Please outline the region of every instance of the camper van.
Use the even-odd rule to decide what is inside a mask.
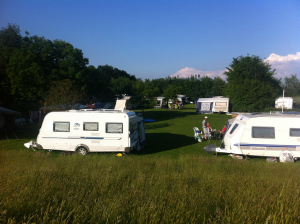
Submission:
[[[283,105],[283,109],[292,109],[293,107],[293,98],[291,97],[280,97],[276,99],[275,102],[275,108],[282,108]]]
[[[139,117],[133,111],[103,109],[99,110],[87,109],[85,110],[72,110],[60,112],[54,112],[48,113],[45,117],[36,142],[31,141],[31,142],[24,144],[27,148],[52,150],[69,151],[75,151],[82,155],[85,155],[89,152],[115,152],[128,153],[135,149],[140,150],[146,143],[143,119]]]
[[[156,106],[155,104],[154,108],[166,108],[167,106],[167,101],[166,103],[165,97],[158,97],[154,98],[156,99]]]
[[[274,158],[279,158],[283,155],[296,160],[300,157],[300,112],[287,112],[285,113],[279,113],[275,114],[263,113],[241,114],[235,118],[228,121],[225,135],[221,147],[215,148],[215,151],[234,155],[249,156],[260,156]]]
[[[221,112],[225,112],[225,113],[229,112],[229,98],[228,98],[221,96],[216,96],[212,98],[198,98],[195,103],[196,103],[196,112],[199,113],[208,113]]]

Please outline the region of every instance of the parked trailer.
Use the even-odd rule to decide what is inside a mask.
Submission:
[[[198,98],[195,103],[196,103],[196,112],[199,113],[208,113],[221,112],[225,112],[225,113],[229,112],[229,98],[228,98],[221,96],[214,96],[216,97],[208,98]]]
[[[48,113],[45,117],[36,142],[32,141],[28,143],[24,144],[27,148],[31,147],[35,150],[40,149],[66,151],[75,151],[82,155],[84,155],[89,152],[119,152],[128,153],[135,149],[140,150],[146,143],[143,119],[137,116],[135,112],[123,110],[112,110],[106,109],[96,110],[90,109],[88,110],[72,110],[61,112],[54,112]]]
[[[282,104],[283,104],[283,108],[286,109],[292,109],[293,107],[293,98],[291,97],[280,97],[276,99],[275,102],[275,108],[282,108]]]
[[[167,108],[167,103],[165,99],[165,97],[157,97],[155,98],[156,100],[156,106],[155,104],[154,108]]]
[[[273,160],[280,158],[280,162],[292,162],[300,157],[300,112],[288,112],[286,113],[279,113],[275,114],[263,113],[241,114],[234,119],[231,119],[228,123],[226,132],[221,147],[209,148],[211,147],[206,148],[207,152],[220,152],[230,154],[238,158],[242,158],[244,156],[261,156]]]

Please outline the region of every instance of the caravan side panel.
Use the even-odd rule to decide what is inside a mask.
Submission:
[[[300,119],[291,117],[258,117],[256,118],[252,118],[247,122],[246,127],[242,136],[240,146],[244,154],[249,155],[256,156],[279,157],[282,151],[288,150],[296,157],[300,157],[300,136],[291,136],[291,129],[300,130]]]
[[[229,98],[223,98],[219,97],[221,98],[214,98],[214,101],[213,108],[212,112],[229,112]]]

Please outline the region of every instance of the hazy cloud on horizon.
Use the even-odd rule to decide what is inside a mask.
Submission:
[[[296,54],[289,54],[286,56],[281,56],[274,53],[270,54],[270,56],[263,61],[267,61],[271,64],[272,68],[272,69],[276,69],[275,73],[275,77],[280,78],[284,78],[293,74],[297,74],[298,79],[300,79],[300,52],[296,52]]]
[[[275,73],[275,77],[285,79],[283,78],[288,77],[293,74],[297,74],[298,79],[300,79],[300,52],[296,52],[296,54],[289,54],[285,56],[278,55],[274,53],[270,54],[269,57],[264,60],[264,61],[268,61],[271,65],[272,69],[276,69]],[[200,75],[200,77],[206,76],[212,78],[219,76],[220,77],[226,81],[226,77],[223,73],[228,70],[227,69],[223,70],[207,71],[198,70],[194,68],[185,67],[169,76],[173,77],[186,78],[196,75]]]

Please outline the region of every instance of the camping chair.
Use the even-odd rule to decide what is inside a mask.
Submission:
[[[171,109],[172,109],[171,105],[172,104],[168,103],[168,108]]]
[[[175,109],[178,109],[178,104],[175,104]]]
[[[202,137],[201,136],[202,132],[200,131],[198,131],[200,130],[196,127],[193,128],[194,132],[194,136],[195,140],[199,141],[197,142],[202,142]]]
[[[209,132],[211,136],[211,139],[218,140],[219,136],[220,135],[216,132],[218,131],[211,131]]]

